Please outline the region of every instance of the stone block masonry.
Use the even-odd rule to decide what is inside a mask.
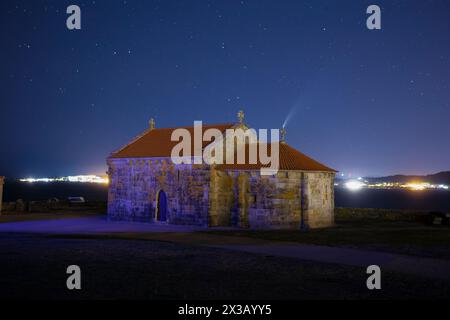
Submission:
[[[244,228],[263,229],[299,229],[316,228],[334,225],[334,173],[290,171],[280,171],[274,176],[261,176],[259,171],[237,171],[212,171],[210,199],[210,208],[211,226],[236,226]]]
[[[113,220],[121,220],[147,222],[158,222],[158,193],[162,190],[167,196],[167,212],[166,223],[207,226],[231,226],[258,229],[295,229],[324,227],[334,225],[334,195],[333,191],[334,173],[289,170],[279,171],[275,176],[262,176],[259,170],[216,170],[214,166],[200,165],[174,165],[169,158],[151,158],[147,159],[112,159],[108,161],[110,183],[108,201],[108,217]]]
[[[167,215],[166,222],[175,224],[208,225],[209,191],[209,183],[210,177],[208,169],[200,165],[173,165],[169,158],[151,159],[116,159],[108,161],[110,184],[108,198],[108,217],[113,220],[122,220],[148,222],[157,221],[158,192],[163,191],[167,197]]]
[[[282,132],[281,142],[269,147],[278,146],[270,151],[270,157],[278,158],[275,175],[264,175],[267,163],[261,160],[253,161],[249,157],[244,161],[239,161],[237,152],[234,161],[220,162],[198,161],[178,161],[181,156],[192,160],[191,156],[199,150],[208,151],[208,146],[216,147],[221,141],[232,138],[229,142],[235,143],[234,152],[238,144],[234,136],[230,137],[225,133],[232,128],[247,132],[249,128],[243,121],[244,115],[241,110],[238,114],[238,124],[227,123],[198,127],[194,121],[194,126],[174,128],[156,128],[153,120],[149,121],[151,126],[120,149],[110,154],[107,160],[109,171],[108,219],[161,223],[196,225],[213,227],[220,226],[267,229],[304,229],[330,226],[334,224],[334,201],[333,184],[336,171],[303,154],[286,143],[285,139],[286,131]],[[183,136],[198,137],[199,132],[204,134],[210,129],[214,129],[221,138],[210,143],[202,141],[206,144],[192,143],[191,138],[186,138],[187,145],[194,148],[186,155],[184,146],[180,156],[179,144],[173,139],[182,132]],[[262,145],[267,147],[267,142],[262,144],[258,143],[260,155]],[[248,151],[253,150],[253,142],[248,144]],[[176,157],[172,158],[175,150]]]

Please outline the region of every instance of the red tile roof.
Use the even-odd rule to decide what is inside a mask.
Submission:
[[[171,137],[172,133],[175,129],[184,128],[190,132],[192,137],[194,136],[194,127],[190,126],[191,127],[165,128],[156,128],[152,130],[148,129],[125,146],[119,150],[111,154],[109,158],[128,158],[151,157],[170,157],[173,147],[179,143],[178,141],[171,141]],[[203,125],[203,131],[214,127],[224,133],[226,129],[233,127],[234,124],[219,124],[217,125]],[[203,144],[203,148],[210,143],[205,141]],[[193,154],[193,147],[190,153]]]
[[[110,158],[170,157],[173,147],[180,142],[171,140],[172,131],[179,128],[158,128],[152,130],[148,129],[121,149],[111,154]],[[279,143],[279,170],[296,170],[315,171],[336,172],[336,170],[330,168],[318,162],[293,148],[285,143]],[[269,166],[258,163],[256,164],[229,164],[217,165],[217,169],[222,170],[254,170]],[[203,125],[203,131],[212,128],[216,128],[223,132],[227,129],[232,128],[235,124],[220,124],[218,125]],[[188,130],[193,137],[193,126],[189,127],[180,127]],[[248,160],[248,144],[246,153],[246,163]],[[204,149],[210,142],[203,142]],[[270,155],[270,143],[268,146],[268,152]],[[191,152],[193,153],[193,147]]]
[[[285,143],[279,143],[279,166],[278,170],[291,170],[314,171],[337,172],[337,171],[324,165],[309,157]],[[256,164],[250,164],[248,154],[248,145],[247,145],[245,154],[246,158],[245,164],[237,164],[237,158],[235,154],[234,164],[226,164],[218,165],[216,169],[223,170],[253,170],[270,167],[270,164],[264,165],[259,162],[259,156]],[[270,143],[267,147],[267,154],[271,155],[271,146]]]

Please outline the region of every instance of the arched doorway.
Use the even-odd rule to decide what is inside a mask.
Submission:
[[[157,195],[157,200],[156,217],[156,221],[166,221],[167,217],[167,198],[166,193],[162,190],[160,190]]]

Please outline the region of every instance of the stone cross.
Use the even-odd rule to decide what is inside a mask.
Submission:
[[[155,128],[155,121],[152,117],[149,122],[150,130],[154,130]]]
[[[241,110],[240,110],[237,115],[238,117],[239,123],[242,124],[243,124],[244,116],[244,112]]]
[[[280,131],[280,137],[281,135],[280,140],[283,144],[284,143],[286,139],[286,132],[287,134],[285,127],[283,127]]]

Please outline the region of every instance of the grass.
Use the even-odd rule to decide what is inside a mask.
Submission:
[[[308,231],[288,230],[209,230],[186,233],[167,233],[163,232],[153,233],[122,233],[87,235],[52,235],[52,237],[95,239],[147,240],[169,242],[184,244],[203,245],[263,244],[262,239],[268,244],[272,242],[284,242],[341,247],[347,247],[368,250],[397,253],[418,256],[445,259],[450,259],[450,228],[439,226],[432,227],[410,222],[378,221],[372,220],[368,221],[352,221],[340,222],[334,228],[314,229]]]
[[[366,290],[366,268],[305,261],[291,258],[277,257],[174,243],[113,239],[56,238],[38,235],[0,234],[0,299],[135,299],[163,300],[168,299],[232,299],[236,300],[291,299],[445,299],[450,293],[449,283],[441,280],[383,271],[382,280],[382,290]],[[75,263],[82,268],[82,290],[67,290],[65,285],[67,277],[66,267]]]
[[[336,227],[320,229],[312,229],[307,231],[287,230],[218,230],[213,229],[192,233],[143,233],[100,235],[95,237],[104,238],[142,239],[184,243],[201,244],[206,242],[223,244],[224,240],[230,243],[250,243],[254,240],[280,241],[319,245],[356,248],[361,249],[398,253],[418,256],[450,259],[450,228],[446,226],[429,226],[416,222],[394,221],[381,218],[375,219],[353,218],[337,220]],[[0,216],[0,223],[39,220],[73,218],[91,216],[97,214],[89,212],[66,212],[64,213],[32,213]],[[217,238],[213,236],[225,236]],[[85,234],[80,237],[87,237]]]
[[[227,236],[262,239],[273,241],[283,241],[319,245],[349,247],[372,250],[385,251],[399,253],[450,259],[450,228],[443,226],[428,226],[413,222],[389,221],[382,221],[371,219],[359,219],[357,220],[349,220],[337,222],[335,227],[309,230],[304,232],[295,230],[245,230],[221,231],[217,230],[207,231],[207,233]]]

